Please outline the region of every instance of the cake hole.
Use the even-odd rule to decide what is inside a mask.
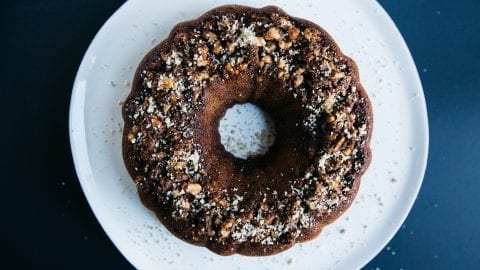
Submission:
[[[275,130],[274,123],[270,115],[254,104],[248,103],[243,104],[237,104],[228,109],[223,117],[220,121],[218,130],[221,138],[221,142],[225,149],[227,151],[237,158],[246,159],[260,156],[266,154],[275,141]]]

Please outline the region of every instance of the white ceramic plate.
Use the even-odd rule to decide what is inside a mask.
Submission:
[[[243,0],[235,3],[259,7],[271,4],[281,7],[289,14],[311,20],[323,27],[333,36],[345,54],[351,56],[358,64],[362,83],[372,100],[374,113],[374,132],[372,141],[373,159],[370,167],[363,178],[358,195],[346,213],[325,229],[317,239],[294,247],[278,255],[268,257],[218,256],[203,248],[190,245],[172,236],[138,200],[135,188],[123,164],[121,152],[121,134],[122,129],[121,104],[129,92],[131,78],[142,56],[165,37],[176,23],[197,17],[213,7],[231,2],[220,0],[206,0],[198,1],[178,0],[172,1],[136,0],[126,2],[104,25],[93,40],[80,66],[73,88],[70,112],[70,139],[76,170],[86,197],[101,225],[122,254],[137,268],[144,269],[236,269],[355,269],[363,266],[376,255],[393,236],[406,217],[418,193],[425,170],[428,147],[428,132],[426,108],[422,89],[416,68],[406,45],[394,24],[378,3],[372,0],[308,1],[271,1]]]

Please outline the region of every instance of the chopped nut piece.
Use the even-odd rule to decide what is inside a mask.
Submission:
[[[217,40],[217,35],[214,33],[210,31],[208,32],[206,32],[204,36],[205,36],[205,37],[209,42],[213,42]]]
[[[335,121],[335,116],[331,115],[328,115],[326,118],[327,123],[333,123],[331,122]]]
[[[292,42],[286,42],[282,40],[281,39],[278,43],[279,47],[281,50],[285,50],[289,49],[292,45]]]
[[[183,190],[179,191],[181,190],[173,190],[171,193],[171,195],[175,198],[179,197],[180,196],[185,193],[184,192]]]
[[[231,228],[233,227],[234,223],[234,219],[229,218],[221,225],[220,234],[222,238],[225,238],[229,236],[231,232]]]
[[[269,64],[272,63],[272,57],[269,55],[267,55],[263,57],[259,62],[259,65],[262,69],[265,64]]]
[[[217,41],[218,42],[215,42],[213,50],[213,53],[217,55],[217,54],[221,53],[222,49],[223,51],[223,46],[222,48],[221,43]]]
[[[336,190],[340,185],[339,186],[339,181],[335,180],[330,183],[329,184],[329,188],[333,190]]]
[[[209,50],[207,46],[205,45],[198,47],[197,50],[199,55],[203,56],[207,55]]]
[[[267,210],[269,206],[268,205],[268,204],[263,202],[263,203],[260,204],[260,209],[263,210]]]
[[[268,52],[272,52],[275,51],[277,46],[276,43],[272,42],[269,42],[266,47]]]
[[[341,147],[345,141],[345,137],[341,136],[336,143],[333,149],[333,151],[337,151],[340,150]]]
[[[225,70],[231,73],[234,73],[235,71],[230,63],[226,63],[225,68]]]
[[[306,71],[305,70],[304,68],[300,68],[296,69],[294,73],[297,74],[302,74]]]
[[[219,199],[215,201],[217,205],[223,208],[227,208],[229,206],[229,202],[227,200],[223,199]]]
[[[256,40],[256,46],[262,47],[266,45],[266,42],[264,38],[262,37],[257,37]]]
[[[135,137],[133,133],[129,133],[127,137],[129,141],[134,141],[135,139]]]
[[[247,211],[240,214],[241,221],[245,223],[249,221],[254,218],[252,211]]]
[[[214,180],[212,180],[209,184],[209,186],[213,189],[217,188],[218,186],[218,182],[217,182]]]
[[[331,70],[335,70],[335,63],[334,65],[333,61],[328,61],[328,65],[330,69]]]
[[[160,120],[159,120],[156,118],[152,118],[151,121],[152,125],[156,127],[160,126],[161,124]]]
[[[324,111],[328,113],[331,113],[333,108],[333,106],[335,102],[335,95],[331,94],[330,94],[325,101],[323,105],[324,105]]]
[[[186,162],[182,161],[177,161],[179,162],[175,163],[174,168],[177,170],[181,170],[185,168],[186,166]]]
[[[190,205],[189,201],[185,200],[187,199],[182,199],[181,202],[181,206],[182,208],[187,210],[190,209]]]
[[[308,29],[305,29],[303,33],[305,38],[309,41],[311,40],[313,34],[311,29],[310,28],[306,28]]]
[[[263,62],[268,63],[266,64],[272,63],[272,57],[269,55],[267,55],[263,57],[262,60]]]
[[[309,199],[308,201],[307,199],[307,203],[306,201],[308,207],[312,210],[315,210],[319,208],[318,201],[314,199]]]
[[[163,79],[159,81],[159,85],[160,89],[169,89],[173,87],[174,83],[173,79],[169,77],[163,77]]]
[[[230,231],[229,231],[225,229],[221,229],[220,232],[221,237],[224,238],[228,237],[230,235]]]
[[[176,35],[175,38],[177,40],[179,40],[185,43],[186,42],[188,41],[189,37],[188,33],[180,33]]]
[[[200,67],[207,66],[209,63],[208,59],[204,58],[205,57],[201,56],[197,59],[197,66]]]
[[[294,82],[294,87],[296,87],[300,86],[303,82],[304,78],[303,75],[297,75],[294,77],[293,84]]]
[[[223,17],[221,21],[217,24],[224,28],[228,28],[230,21],[228,17]]]
[[[195,78],[197,81],[201,81],[209,78],[209,73],[206,71],[205,71],[195,74]]]
[[[294,41],[298,38],[300,31],[299,29],[293,26],[288,28],[288,36],[290,41]]]
[[[196,195],[201,192],[202,188],[202,186],[200,184],[196,183],[190,183],[187,185],[186,192],[192,194],[192,195]]]
[[[197,48],[198,55],[199,55],[197,59],[197,66],[199,67],[206,66],[209,64],[208,55],[209,48],[205,45],[204,45]]]
[[[243,71],[247,69],[248,68],[248,64],[247,63],[243,63],[239,65],[238,69],[241,71]]]
[[[351,153],[353,149],[352,147],[350,147],[346,148],[342,153],[346,156],[349,156]]]
[[[285,59],[281,58],[280,58],[277,64],[278,67],[282,69],[283,68],[285,67],[286,63]]]
[[[236,44],[232,42],[228,42],[227,45],[227,52],[229,55],[233,53],[235,49],[236,45]]]
[[[333,79],[336,81],[338,81],[340,79],[345,78],[345,73],[343,72],[337,72],[333,75]]]
[[[321,182],[315,182],[315,194],[317,194],[317,195],[322,193],[323,185]]]
[[[164,113],[168,112],[168,111],[171,107],[171,105],[169,104],[164,104],[163,106],[162,104],[162,109]]]
[[[265,39],[268,40],[279,40],[281,39],[281,35],[279,29],[275,27],[270,27],[272,28],[269,28],[265,35]]]
[[[326,137],[328,141],[331,141],[329,142],[334,141],[336,140],[336,136],[332,134],[331,134]]]
[[[280,17],[280,25],[283,26],[289,26],[293,24],[291,22],[288,18],[284,17]]]
[[[268,225],[272,224],[272,222],[278,217],[274,214],[270,213],[268,214],[266,214],[264,218],[264,224]]]

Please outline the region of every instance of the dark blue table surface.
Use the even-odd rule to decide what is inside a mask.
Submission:
[[[7,173],[2,177],[2,201],[4,212],[2,222],[2,266],[11,266],[3,269],[98,269],[128,269],[133,268],[121,255],[104,233],[88,206],[75,175],[68,142],[67,115],[73,78],[83,55],[96,32],[109,16],[121,5],[122,1],[65,0],[47,1],[24,0],[20,1],[4,1],[0,2],[1,89],[2,115],[2,170]],[[373,269],[480,269],[480,184],[479,170],[480,166],[480,1],[416,0],[390,1],[382,0],[381,3],[396,23],[410,48],[422,78],[428,108],[430,129],[430,150],[428,167],[420,194],[410,214],[401,229],[383,251],[364,268]]]

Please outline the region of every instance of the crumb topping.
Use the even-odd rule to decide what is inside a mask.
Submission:
[[[171,218],[190,224],[198,237],[221,243],[229,242],[240,243],[247,241],[264,245],[273,245],[300,235],[302,231],[316,225],[314,220],[327,216],[347,200],[355,176],[362,168],[369,121],[366,117],[364,100],[357,90],[354,71],[345,57],[334,50],[323,32],[318,29],[309,27],[286,16],[275,14],[227,14],[222,16],[212,15],[187,31],[176,33],[171,43],[140,73],[141,87],[124,105],[126,115],[131,126],[126,135],[132,155],[128,157],[135,165],[135,181],[139,189],[147,192],[164,207],[171,209]],[[218,79],[223,80],[246,71],[255,71],[258,80],[267,77],[278,78],[295,99],[300,99],[307,113],[300,125],[311,134],[324,138],[326,145],[314,150],[316,157],[309,168],[291,182],[290,192],[281,193],[274,190],[264,193],[263,203],[252,209],[244,195],[231,190],[218,190],[216,181],[204,172],[201,147],[193,141],[196,114],[203,105],[203,94],[209,83]]]

